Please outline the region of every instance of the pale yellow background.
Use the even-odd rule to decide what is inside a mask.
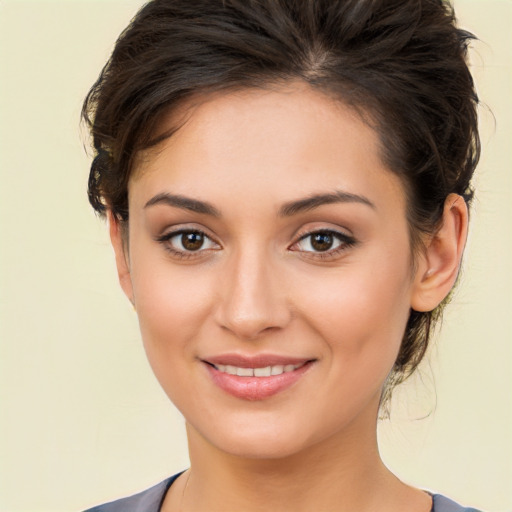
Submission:
[[[103,223],[96,219],[88,205],[85,194],[89,160],[83,150],[78,128],[81,101],[111,50],[117,35],[142,3],[138,1],[75,0],[47,1],[0,0],[0,432],[0,512],[56,512],[77,510],[142,489],[187,466],[183,420],[167,401],[152,375],[141,347],[135,315],[117,286],[113,260]],[[461,23],[483,39],[473,54],[474,70],[482,100],[489,106],[482,111],[483,159],[479,169],[478,194],[461,287],[446,317],[442,334],[423,373],[396,397],[392,421],[382,424],[380,434],[384,459],[403,479],[491,512],[512,510],[512,124],[512,0],[456,0]]]

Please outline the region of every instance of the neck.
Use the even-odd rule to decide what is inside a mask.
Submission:
[[[180,509],[188,512],[203,510],[213,512],[229,510],[243,510],[247,512],[266,510],[292,511],[296,512],[316,510],[358,511],[385,510],[416,510],[411,506],[411,501],[418,504],[417,510],[421,512],[430,510],[430,503],[426,495],[404,485],[389,472],[380,459],[377,446],[375,422],[369,427],[363,428],[370,423],[366,421],[289,456],[272,459],[247,458],[227,453],[214,446],[190,425],[187,425],[191,465],[183,498]],[[403,506],[404,501],[409,508]]]

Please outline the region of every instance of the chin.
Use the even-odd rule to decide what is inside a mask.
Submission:
[[[220,441],[217,445],[217,448],[233,456],[246,459],[269,460],[274,460],[287,458],[296,454],[303,450],[306,443],[301,443],[296,437],[282,436],[275,433],[271,436],[262,433],[261,435],[248,434],[246,435],[231,435],[224,442]]]
[[[211,446],[220,451],[233,456],[247,459],[272,460],[287,458],[301,452],[320,441],[323,437],[330,437],[325,431],[323,436],[303,428],[308,425],[303,419],[289,419],[278,422],[271,414],[269,418],[250,419],[241,417],[238,421],[231,421],[215,425],[200,425],[196,428],[189,425],[189,440],[193,440],[195,433],[199,433],[200,437]]]

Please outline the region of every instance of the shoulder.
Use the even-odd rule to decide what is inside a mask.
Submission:
[[[432,494],[433,503],[432,512],[481,512],[476,509],[472,508],[467,508],[460,505],[446,497],[438,494]]]
[[[146,490],[131,496],[93,507],[84,512],[158,512],[167,491],[174,481],[181,473],[179,473]]]

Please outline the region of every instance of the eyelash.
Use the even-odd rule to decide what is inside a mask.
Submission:
[[[301,251],[308,254],[311,258],[322,260],[334,259],[343,252],[353,246],[357,243],[353,237],[341,232],[330,229],[318,229],[303,233],[300,237],[291,247],[295,246],[309,237],[320,234],[329,235],[341,242],[339,246],[334,249],[330,249],[325,251]],[[165,249],[175,257],[182,259],[189,259],[197,257],[203,252],[218,249],[199,249],[196,251],[183,251],[175,249],[169,244],[170,240],[184,234],[196,234],[204,236],[204,239],[207,239],[216,244],[207,234],[200,230],[194,229],[181,229],[179,230],[170,232],[156,238],[157,242],[163,245]]]
[[[348,249],[356,245],[356,239],[344,233],[329,229],[315,229],[302,234],[297,242],[292,245],[292,247],[298,244],[309,237],[320,234],[329,235],[341,242],[339,246],[334,249],[330,249],[325,251],[320,251],[316,252],[312,251],[303,251],[311,255],[307,257],[312,257],[316,259],[323,260],[335,259],[335,258]]]
[[[202,253],[207,250],[213,250],[211,249],[200,249],[196,251],[183,251],[175,249],[169,244],[170,240],[181,235],[186,234],[194,234],[203,235],[205,240],[209,240],[216,244],[207,234],[200,230],[196,229],[182,229],[170,232],[156,238],[156,241],[162,244],[166,250],[174,256],[180,259],[189,259],[197,257]]]

